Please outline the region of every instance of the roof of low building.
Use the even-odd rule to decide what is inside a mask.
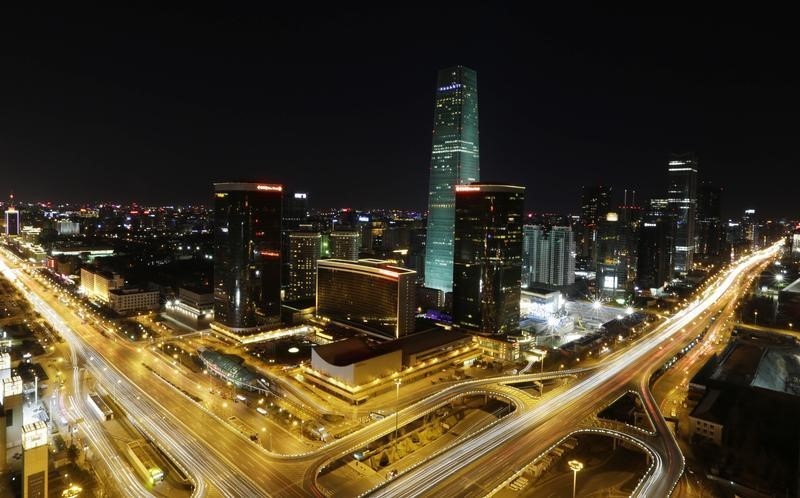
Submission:
[[[328,363],[337,366],[346,366],[400,350],[406,356],[445,346],[452,343],[468,339],[469,335],[454,331],[444,331],[439,329],[406,336],[386,342],[373,342],[361,337],[352,338],[314,347],[315,353]]]

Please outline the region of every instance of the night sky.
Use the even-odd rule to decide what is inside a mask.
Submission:
[[[263,11],[136,11],[0,11],[0,197],[13,190],[21,200],[108,201],[159,203],[211,202],[211,181],[248,178],[285,183],[291,189],[309,191],[313,206],[424,208],[426,204],[436,70],[459,63],[478,70],[482,178],[526,185],[529,210],[566,213],[577,211],[580,185],[599,181],[612,185],[621,198],[622,188],[637,189],[639,199],[662,195],[666,182],[666,163],[670,152],[697,151],[702,175],[724,187],[723,209],[730,216],[750,206],[767,216],[800,216],[797,192],[800,180],[798,30],[767,17],[727,19],[693,12],[637,17],[576,7],[569,12],[457,9],[454,4],[437,9],[374,12],[321,11],[308,4],[301,12],[275,11],[265,3]]]

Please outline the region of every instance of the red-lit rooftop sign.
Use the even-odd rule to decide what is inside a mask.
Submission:
[[[268,185],[261,184],[257,185],[257,190],[266,191],[282,191],[282,186],[280,185]]]

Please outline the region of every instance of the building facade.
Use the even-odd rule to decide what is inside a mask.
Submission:
[[[320,255],[321,245],[321,235],[317,232],[292,232],[289,237],[289,286],[287,299],[292,300],[309,299],[314,297],[316,290],[316,265]]]
[[[425,287],[438,289],[444,293],[451,292],[453,287],[453,247],[456,186],[479,181],[479,147],[477,77],[476,72],[463,66],[457,66],[439,71],[435,106],[430,174],[425,265]]]
[[[235,337],[257,331],[261,327],[278,324],[280,319],[281,263],[281,223],[282,185],[251,183],[215,183],[214,216],[215,225],[214,238],[214,308],[215,320],[211,327]]]
[[[523,230],[523,249],[522,284],[524,289],[539,283],[557,286],[565,286],[575,283],[575,242],[572,229],[568,226],[545,227],[540,225],[524,225]]]
[[[669,186],[667,194],[668,206],[675,223],[673,268],[676,273],[685,274],[691,270],[697,246],[696,229],[697,201],[697,158],[692,154],[685,154],[681,155],[673,155],[668,166]]]
[[[672,236],[674,225],[672,218],[668,213],[657,209],[651,209],[644,217],[639,226],[637,261],[636,285],[641,289],[647,289],[660,288],[672,278],[673,265],[672,258],[674,245]]]
[[[374,331],[383,336],[397,338],[413,332],[415,328],[415,271],[393,265],[383,260],[364,259],[356,261],[329,259],[317,261],[317,279],[316,302],[317,314],[328,318],[362,324],[367,330]]]
[[[696,256],[711,262],[719,262],[724,253],[724,230],[721,209],[721,202],[722,188],[714,185],[709,181],[702,181],[698,189],[697,218],[697,236],[698,244]]]
[[[519,325],[522,260],[522,230],[525,188],[520,186],[484,184],[476,184],[456,186],[455,241],[453,296],[453,321],[460,326],[486,333],[505,333],[517,329]]]
[[[5,234],[8,236],[18,236],[20,233],[20,213],[11,205],[5,212]]]
[[[88,268],[82,268],[81,271],[80,287],[83,293],[91,299],[95,299],[107,304],[110,299],[109,294],[111,290],[122,288],[125,284],[124,278],[116,273]]]
[[[123,314],[132,312],[154,310],[158,309],[160,305],[159,300],[159,291],[155,290],[147,290],[135,288],[117,288],[109,291],[109,300],[108,305],[116,313]]]
[[[340,259],[354,261],[359,260],[360,242],[360,236],[359,232],[353,231],[332,231],[329,236],[329,251],[331,259]]]

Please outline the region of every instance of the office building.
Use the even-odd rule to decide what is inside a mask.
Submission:
[[[14,206],[10,205],[5,212],[5,234],[8,236],[19,236],[20,234],[21,225],[20,214]],[[12,198],[13,201],[13,195]]]
[[[284,230],[296,230],[301,229],[301,225],[308,223],[309,209],[309,202],[308,193],[302,192],[295,192],[290,194],[285,195],[282,216]]]
[[[133,312],[156,310],[160,307],[158,290],[148,290],[136,288],[116,288],[108,291],[108,306],[115,312],[119,314],[125,314]]]
[[[618,294],[624,293],[629,286],[630,269],[632,264],[632,244],[633,234],[628,224],[622,222],[617,212],[609,212],[604,220],[598,223],[595,246],[595,265],[597,288],[600,293],[613,298]]]
[[[696,231],[697,187],[697,158],[692,154],[683,154],[681,155],[673,155],[668,165],[669,186],[667,194],[668,207],[675,221],[673,268],[676,273],[685,274],[691,270],[694,256],[697,246]]]
[[[697,215],[697,238],[698,242],[697,255],[704,260],[711,262],[719,262],[724,250],[724,234],[721,211],[721,200],[722,188],[713,185],[710,181],[706,180],[701,182],[698,188]]]
[[[589,186],[583,186],[581,190],[581,218],[575,226],[574,235],[576,246],[576,256],[590,266],[594,260],[595,238],[597,225],[602,221],[611,209],[611,187],[597,184]]]
[[[212,328],[235,338],[252,333],[263,327],[277,325],[280,319],[281,269],[281,225],[282,185],[251,183],[215,183],[214,216],[215,227],[214,236],[214,320]]]
[[[748,249],[755,250],[759,247],[759,237],[758,222],[756,217],[756,213],[754,209],[746,209],[741,220],[741,229]]]
[[[397,338],[413,332],[415,328],[415,271],[393,265],[386,261],[373,259],[363,259],[356,261],[330,259],[317,261],[317,281],[316,302],[317,314],[331,319],[351,322],[379,335],[392,338]]]
[[[69,220],[56,220],[56,231],[58,235],[78,235],[80,232],[80,223]]]
[[[214,316],[214,296],[210,288],[181,287],[178,291],[178,298],[165,302],[165,313],[170,317],[195,329],[202,329],[208,327]]]
[[[599,222],[603,220],[611,209],[611,188],[607,186],[599,185],[600,184],[587,187],[582,187],[581,198],[581,218],[584,223],[591,226],[596,226]]]
[[[517,329],[519,325],[522,260],[522,238],[523,210],[525,189],[521,186],[475,183],[456,187],[456,200],[454,246],[453,317],[455,323],[461,326],[486,333],[506,333]]]
[[[672,278],[673,262],[673,235],[674,223],[671,216],[667,212],[656,209],[651,211],[646,214],[639,226],[636,284],[640,289],[652,289],[661,287]]]
[[[316,265],[320,255],[321,235],[317,232],[294,232],[289,235],[289,286],[287,298],[291,300],[310,299],[314,297],[316,290]]]
[[[2,405],[5,421],[4,426],[7,447],[18,446],[21,442],[24,412],[23,388],[21,376],[17,375],[2,378]]]
[[[329,251],[331,259],[340,259],[354,261],[359,260],[360,242],[360,236],[359,232],[353,231],[332,231],[329,236]]]
[[[539,225],[524,225],[523,230],[523,249],[522,284],[523,288],[532,287],[542,283],[555,286],[565,286],[575,283],[575,244],[572,229],[568,226],[561,226],[547,227]]]
[[[49,490],[48,481],[48,430],[46,425],[41,419],[22,427],[23,469],[23,498],[47,498]]]
[[[451,292],[453,285],[453,249],[456,186],[479,181],[479,146],[477,80],[476,72],[461,65],[439,71],[435,106],[430,174],[425,265],[425,286],[437,289],[444,293]]]
[[[109,294],[111,290],[123,288],[125,284],[124,278],[116,273],[89,267],[90,268],[81,268],[80,290],[91,299],[100,301],[104,303],[108,303],[110,299]]]

